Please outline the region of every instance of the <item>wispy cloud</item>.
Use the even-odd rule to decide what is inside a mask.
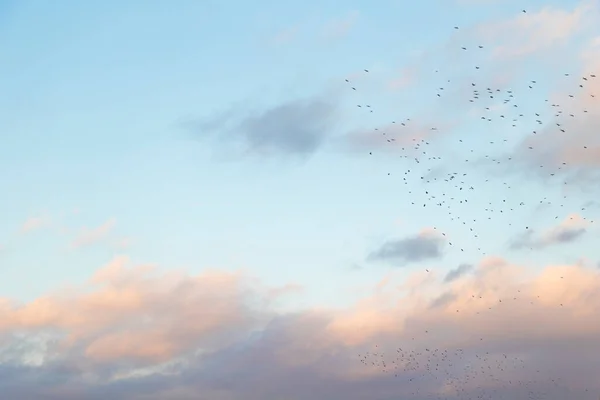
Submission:
[[[289,27],[280,31],[274,36],[271,39],[271,43],[278,46],[290,43],[297,37],[300,29],[300,25],[295,25],[290,27]]]
[[[133,246],[135,242],[133,238],[129,237],[123,237],[113,241],[112,244],[114,248],[121,251],[128,250]]]
[[[462,264],[457,267],[458,268],[453,269],[447,273],[444,279],[444,283],[449,283],[454,281],[462,277],[468,273],[469,272],[473,270],[474,266],[470,264]]]
[[[116,218],[111,218],[99,226],[92,228],[84,228],[74,239],[71,244],[72,248],[80,248],[89,246],[100,242],[108,238],[109,235],[112,231],[116,224]]]
[[[583,2],[571,11],[550,6],[545,7],[538,11],[522,13],[512,19],[479,26],[478,31],[480,37],[497,43],[494,50],[494,56],[501,58],[509,58],[530,56],[542,51],[551,50],[557,46],[566,44],[567,40],[588,26],[591,21],[589,12],[594,10],[595,3],[591,2]]]
[[[402,266],[409,263],[418,262],[431,259],[437,259],[442,257],[445,240],[434,232],[428,231],[424,231],[417,235],[396,240],[391,240],[386,242],[378,249],[369,254],[368,261],[385,261],[397,266]]]
[[[400,70],[397,74],[395,78],[388,83],[388,87],[392,90],[399,90],[407,88],[413,85],[416,81],[417,71],[410,67],[405,67]]]
[[[533,229],[528,230],[511,241],[510,248],[515,249],[531,248],[539,249],[554,245],[570,243],[575,241],[586,233],[587,221],[577,214],[573,214],[564,219],[560,224],[537,235]]]
[[[48,227],[50,225],[51,221],[50,217],[45,215],[40,216],[34,216],[30,217],[23,223],[19,229],[20,233],[24,234]]]
[[[355,25],[358,21],[360,15],[358,11],[355,10],[350,12],[346,15],[340,18],[331,21],[327,23],[323,30],[323,37],[330,40],[334,39],[338,39],[346,36],[349,32]]]

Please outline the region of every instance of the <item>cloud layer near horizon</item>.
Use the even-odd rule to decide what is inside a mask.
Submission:
[[[64,289],[23,305],[2,299],[0,329],[2,341],[0,387],[11,398],[39,397],[60,399],[105,398],[106,394],[123,399],[192,399],[201,394],[212,399],[322,398],[341,399],[388,398],[413,395],[404,398],[430,398],[453,385],[468,392],[487,393],[497,389],[511,395],[506,382],[517,377],[538,391],[549,391],[548,399],[561,398],[567,388],[574,395],[596,398],[600,387],[597,373],[600,369],[600,270],[568,265],[549,266],[537,274],[526,273],[529,269],[498,258],[484,258],[477,267],[448,282],[432,273],[418,273],[402,283],[394,274],[387,276],[371,293],[346,309],[308,309],[284,312],[277,303],[285,295],[301,293],[295,285],[270,289],[246,274],[214,271],[194,276],[172,272],[164,274],[152,266],[135,266],[125,257],[117,258],[101,269],[84,286]],[[394,375],[360,362],[358,354],[378,352],[389,358],[400,348],[421,353],[427,349],[461,351],[446,379],[416,369]],[[520,371],[509,369],[492,377],[481,375],[459,384],[464,364],[475,363],[480,355],[517,357],[523,365]]]

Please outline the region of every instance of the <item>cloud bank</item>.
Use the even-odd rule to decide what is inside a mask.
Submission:
[[[534,276],[526,266],[513,265],[501,258],[486,258],[460,279],[438,279],[434,272],[421,272],[403,282],[392,276],[352,306],[344,309],[306,309],[294,312],[281,310],[278,301],[290,294],[300,293],[294,285],[273,289],[242,273],[210,271],[193,277],[184,273],[164,273],[154,266],[138,265],[121,256],[96,272],[84,286],[63,289],[25,304],[17,304],[7,299],[1,300],[0,325],[0,386],[5,398],[90,399],[111,397],[125,399],[230,399],[323,398],[338,399],[395,398],[419,399],[434,398],[527,398],[532,395],[555,400],[567,398],[597,399],[600,389],[600,340],[600,270],[572,265],[550,265]]]

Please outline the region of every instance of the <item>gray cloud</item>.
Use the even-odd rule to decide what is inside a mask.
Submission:
[[[553,238],[553,243],[568,243],[573,241],[585,233],[587,231],[583,228],[578,228],[576,229],[564,229],[556,233],[556,234]]]
[[[559,226],[548,234],[537,237],[533,229],[529,230],[524,233],[517,236],[509,242],[509,248],[513,250],[519,250],[524,248],[537,249],[542,249],[554,245],[571,243],[583,235],[587,232],[585,228],[577,227],[571,227]]]
[[[592,200],[590,201],[588,201],[581,205],[583,206],[580,207],[585,208],[600,208],[600,202]]]
[[[310,98],[286,102],[260,112],[248,114],[244,114],[237,109],[232,109],[205,119],[184,123],[185,127],[199,137],[203,138],[211,136],[217,140],[217,146],[227,142],[238,146],[242,153],[265,156],[282,155],[305,156],[310,155],[319,149],[334,127],[336,118],[336,108],[332,101],[322,98]]]
[[[563,400],[567,398],[596,399],[600,388],[596,373],[600,368],[600,321],[588,318],[600,308],[600,276],[597,271],[575,266],[548,269],[530,281],[509,278],[510,265],[493,259],[479,266],[479,273],[465,278],[465,286],[449,288],[431,298],[422,290],[416,290],[416,297],[406,296],[392,289],[382,297],[366,297],[356,306],[342,310],[306,309],[294,312],[248,307],[243,312],[251,315],[258,312],[269,317],[258,325],[244,326],[234,325],[239,333],[234,339],[215,346],[202,335],[194,335],[186,353],[175,352],[170,359],[160,360],[149,359],[135,366],[122,357],[92,360],[86,346],[73,348],[56,344],[40,346],[42,324],[31,325],[27,332],[15,326],[19,334],[9,334],[10,326],[3,325],[0,354],[0,388],[5,398],[83,399],[90,400],[113,398],[128,400],[182,400],[202,398],[213,400],[315,399],[356,400],[368,398],[422,400],[442,397],[451,400],[470,398],[530,398],[544,394],[545,400]],[[178,286],[160,312],[169,309],[173,315],[186,312],[186,307],[204,311],[197,317],[213,315],[204,308],[220,303],[212,297],[202,297],[192,303],[190,296],[198,290],[182,291],[188,300],[180,304],[182,286]],[[413,362],[406,368],[404,358],[393,373],[382,371],[381,360],[393,366],[399,349],[412,353]],[[218,298],[224,295],[231,301],[242,282],[235,281],[234,285],[221,286],[211,294]],[[102,325],[93,339],[114,338],[111,327]],[[225,277],[219,275],[198,276],[212,287]],[[85,298],[73,298],[65,306],[85,307]],[[557,276],[565,277],[564,292],[554,290]],[[233,321],[226,319],[219,323],[218,332],[226,332]],[[56,320],[51,329],[57,325],[74,323],[70,318]],[[149,337],[136,330],[136,343],[141,343]],[[382,310],[388,296],[393,296],[393,307]],[[110,308],[122,318],[129,314],[122,308]],[[373,351],[366,366],[358,357]],[[155,332],[154,326],[146,325],[147,333]],[[499,303],[504,297],[512,301]],[[254,294],[246,300],[254,302]]]
[[[402,265],[413,262],[417,262],[426,260],[440,258],[442,255],[442,249],[444,242],[441,238],[435,236],[423,235],[417,235],[415,236],[386,242],[377,250],[368,255],[368,260],[373,261],[387,261],[398,265]]]
[[[509,248],[512,250],[519,250],[525,248],[533,248],[534,239],[533,238],[534,233],[532,229],[518,235],[512,239],[509,244]]]
[[[456,268],[448,272],[445,277],[444,280],[445,283],[449,283],[463,276],[474,268],[474,266],[470,264],[461,264]]]
[[[433,300],[430,305],[431,308],[438,308],[446,306],[451,303],[457,299],[457,296],[453,293],[444,293]]]
[[[572,183],[587,183],[594,182],[600,175],[600,141],[597,134],[597,127],[600,122],[600,114],[591,106],[588,113],[584,114],[581,109],[574,110],[570,109],[565,110],[565,113],[572,113],[578,117],[566,120],[557,116],[553,118],[535,135],[531,135],[522,141],[513,155],[514,166],[515,170],[520,170],[524,173],[533,174],[549,179],[550,172]],[[559,122],[565,134],[555,125]],[[523,170],[523,167],[533,167],[537,168],[527,168]],[[541,164],[545,168],[538,168]]]

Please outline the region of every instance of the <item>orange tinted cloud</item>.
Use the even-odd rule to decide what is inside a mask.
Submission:
[[[87,286],[42,297],[23,305],[14,304],[7,300],[2,301],[2,316],[0,320],[0,330],[7,332],[24,330],[28,331],[57,330],[65,334],[63,345],[67,347],[85,345],[87,357],[106,360],[133,357],[165,360],[189,349],[193,342],[201,339],[216,343],[227,340],[224,332],[219,329],[225,327],[231,331],[251,325],[256,315],[247,312],[245,285],[250,285],[238,274],[210,271],[194,277],[174,273],[159,274],[150,266],[129,267],[127,258],[119,257],[95,273]]]
[[[590,24],[590,11],[595,10],[595,4],[591,2],[583,2],[571,11],[549,6],[535,12],[519,13],[515,18],[480,26],[478,30],[479,35],[489,40],[500,42],[494,50],[496,56],[502,58],[510,58],[531,55],[540,51],[548,50],[558,45],[565,44],[567,40]]]
[[[20,231],[22,233],[28,233],[45,227],[49,225],[51,221],[48,216],[37,216],[33,217],[29,217],[21,226]]]
[[[599,367],[600,358],[582,359],[582,354],[600,354],[600,319],[600,270],[570,265],[549,266],[537,273],[501,258],[488,257],[459,279],[444,283],[443,274],[419,272],[405,281],[395,272],[376,284],[370,293],[348,308],[307,309],[293,312],[275,311],[272,300],[285,293],[300,293],[294,284],[277,289],[262,286],[257,280],[241,273],[211,271],[192,276],[179,272],[164,273],[152,266],[135,266],[123,256],[102,268],[82,287],[66,289],[21,305],[2,299],[0,326],[6,348],[13,348],[11,362],[3,365],[11,371],[33,353],[40,361],[37,366],[13,371],[23,380],[31,373],[61,382],[50,388],[24,385],[19,393],[42,393],[59,398],[67,393],[100,393],[113,390],[118,398],[135,399],[143,392],[148,399],[193,397],[196,393],[214,393],[214,398],[255,399],[289,397],[301,399],[318,396],[336,399],[359,399],[371,392],[371,397],[401,396],[412,399],[426,398],[426,394],[454,391],[459,381],[447,382],[424,370],[428,351],[451,351],[455,364],[443,373],[460,374],[460,363],[478,363],[480,354],[502,358],[507,353],[524,366],[518,371],[509,368],[492,379],[478,374],[461,386],[464,391],[511,390],[499,386],[517,373],[549,390],[556,375],[575,393],[585,394],[586,389],[600,390],[599,381],[580,368]],[[398,347],[422,360],[422,367],[406,370],[409,361],[398,359]],[[391,374],[382,371],[382,360],[395,361],[405,369]],[[361,363],[357,355],[369,352],[370,363]],[[555,371],[534,372],[547,367],[553,359]],[[419,383],[408,385],[408,378],[419,376]],[[53,332],[53,339],[40,339]],[[422,396],[410,394],[418,388]]]
[[[91,245],[103,240],[107,238],[112,231],[116,224],[116,219],[111,218],[99,226],[92,228],[86,228],[79,233],[72,243],[72,247],[77,248]]]

